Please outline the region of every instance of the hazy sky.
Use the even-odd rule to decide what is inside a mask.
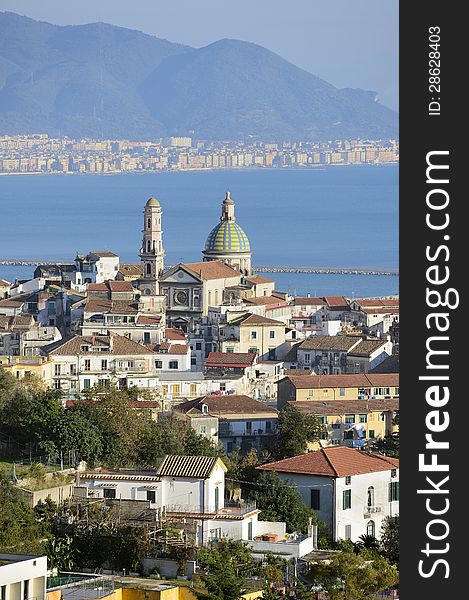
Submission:
[[[173,41],[200,47],[222,38],[235,38],[260,44],[338,87],[358,87],[377,92],[382,103],[397,110],[398,102],[398,0],[278,0],[131,0],[0,0],[0,10],[8,10],[37,19],[61,25],[101,21],[136,29]]]

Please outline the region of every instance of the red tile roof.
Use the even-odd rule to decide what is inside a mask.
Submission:
[[[246,277],[246,280],[256,285],[258,284],[269,283],[274,283],[274,281],[261,275],[257,274],[252,276]]]
[[[315,451],[259,466],[258,469],[287,473],[295,473],[307,475],[317,475],[331,477],[343,477],[391,470],[399,467],[399,460],[394,458],[365,452],[343,446],[336,446]]]
[[[180,412],[185,413],[195,414],[199,412],[202,413],[202,405],[207,405],[209,415],[223,417],[227,418],[227,415],[237,415],[240,419],[243,415],[262,414],[267,415],[271,418],[276,418],[278,413],[276,409],[269,406],[265,403],[254,399],[246,395],[225,395],[223,396],[211,395],[206,396],[187,401],[177,405],[174,409]]]
[[[166,328],[165,331],[165,337],[169,340],[174,340],[185,341],[186,337],[183,331],[175,328]]]
[[[399,387],[399,373],[381,374],[354,374],[332,375],[320,375],[304,374],[300,371],[298,375],[289,375],[282,380],[289,379],[294,386],[298,389],[346,388],[355,387]]]
[[[221,279],[238,277],[242,276],[240,272],[229,266],[221,261],[203,261],[205,262],[188,263],[181,265],[185,268],[195,273],[204,280]]]
[[[239,353],[217,352],[210,352],[206,361],[206,366],[210,366],[217,367],[222,366],[244,368],[253,365],[256,357],[256,353]]]
[[[323,299],[331,310],[351,310],[347,300],[344,296],[324,296]]]

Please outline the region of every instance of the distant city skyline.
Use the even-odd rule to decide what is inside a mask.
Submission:
[[[83,0],[73,3],[64,3],[59,0],[43,0],[39,3],[28,0],[0,0],[0,9],[60,25],[74,25],[100,21],[142,31],[148,34],[196,47],[204,46],[223,38],[234,38],[256,43],[269,49],[296,65],[324,79],[339,88],[350,87],[376,91],[381,103],[393,109],[398,110],[398,1],[377,2],[373,0],[299,0],[288,6],[278,0],[259,0],[255,2],[243,0],[231,5],[215,0],[175,0],[169,3],[156,0],[136,0],[131,6],[119,0]]]

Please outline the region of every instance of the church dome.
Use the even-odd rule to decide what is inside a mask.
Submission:
[[[223,220],[213,228],[208,237],[205,246],[205,252],[216,253],[247,253],[251,251],[248,238],[243,229],[234,221]]]
[[[160,203],[159,202],[156,198],[152,197],[147,201],[146,206],[151,206],[160,207]]]

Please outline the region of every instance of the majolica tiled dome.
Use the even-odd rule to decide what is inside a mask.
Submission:
[[[235,221],[222,221],[213,228],[208,237],[205,246],[205,252],[224,253],[243,253],[250,252],[250,244],[247,236],[242,228]]]

